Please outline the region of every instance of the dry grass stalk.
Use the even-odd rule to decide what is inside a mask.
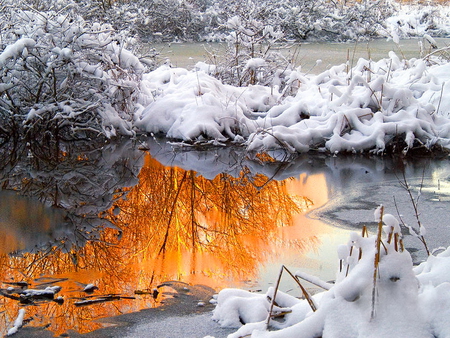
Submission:
[[[317,309],[317,306],[309,293],[303,286],[300,281],[298,277],[293,274],[283,265],[284,268],[289,275],[294,279],[301,289],[304,296],[311,308],[314,313]]]
[[[274,291],[274,292],[273,296],[271,300],[271,304],[269,309],[269,313],[266,320],[266,329],[268,329],[272,315],[273,309],[275,302],[276,297],[281,279],[284,267],[284,265],[282,265],[278,277]]]
[[[266,321],[266,329],[268,329],[270,323],[270,319],[275,316],[273,316],[273,308],[275,305],[276,300],[276,296],[278,291],[282,275],[284,270],[294,279],[301,289],[304,296],[311,308],[314,313],[317,309],[317,306],[309,293],[304,287],[301,283],[299,279],[288,269],[283,265],[282,264],[278,277],[274,291],[273,297],[272,297],[268,315]]]
[[[382,241],[383,223],[382,218],[383,220],[384,207],[380,205],[380,210],[379,214],[380,214],[378,222],[378,228],[376,240],[376,248],[374,260],[373,278],[372,301],[372,307],[371,318],[373,319],[375,315],[376,288],[376,284],[378,275],[378,268],[380,260],[380,253]]]
[[[366,226],[363,226],[361,236],[364,237],[369,237],[369,234]],[[360,259],[361,261],[362,255],[363,253],[361,248],[359,248],[358,262]],[[347,277],[350,269],[350,265],[347,264],[346,272],[345,277]],[[350,249],[349,256],[352,256],[354,246],[353,245]],[[342,272],[342,259],[340,262],[340,272]]]

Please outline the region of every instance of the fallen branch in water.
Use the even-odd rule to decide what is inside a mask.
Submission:
[[[83,299],[74,303],[75,306],[85,306],[100,303],[117,300],[128,299],[135,299],[137,298],[131,296],[111,295],[106,295],[102,296],[94,296],[97,298],[93,299],[85,299],[88,298],[93,298],[91,297],[81,298]]]

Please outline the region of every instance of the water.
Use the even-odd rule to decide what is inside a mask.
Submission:
[[[19,288],[12,282],[27,281],[28,288],[37,289],[52,285],[62,286],[63,304],[48,300],[30,299],[36,306],[26,306],[27,318],[34,318],[28,325],[41,326],[51,324],[50,329],[58,335],[72,328],[85,333],[102,326],[96,319],[158,306],[165,302],[173,290],[165,281],[178,280],[188,284],[205,284],[217,290],[231,286],[264,291],[275,282],[282,263],[293,272],[300,270],[327,280],[333,280],[338,267],[336,246],[347,243],[349,231],[360,231],[363,223],[373,232],[373,209],[382,202],[388,212],[395,213],[393,196],[407,223],[414,221],[407,195],[400,187],[399,180],[402,166],[416,195],[424,176],[420,207],[426,212],[421,215],[433,247],[446,245],[450,236],[448,228],[443,226],[449,217],[450,173],[448,159],[416,160],[412,162],[394,161],[388,158],[345,157],[340,158],[323,155],[304,155],[285,163],[275,162],[268,155],[251,157],[242,149],[231,147],[184,151],[162,141],[148,139],[149,152],[140,150],[132,141],[87,149],[67,148],[57,159],[27,156],[0,171],[5,190],[1,190],[0,225],[0,276],[2,292],[14,296],[6,288]],[[21,304],[13,297],[3,297],[0,307],[0,327],[3,334],[14,319]],[[405,242],[417,262],[425,256],[420,243],[405,233]],[[286,274],[281,283],[281,290],[300,296],[299,288]],[[83,293],[84,287],[91,283],[99,288],[92,294]],[[82,300],[99,301],[87,306],[76,306]],[[115,295],[114,301],[102,301],[100,295]],[[314,292],[313,285],[306,286]],[[155,298],[155,288],[160,292]]]
[[[333,66],[343,64],[348,61],[350,66],[355,65],[359,58],[371,59],[375,61],[388,57],[389,52],[393,51],[401,58],[411,59],[423,57],[432,51],[428,43],[418,39],[401,40],[398,45],[391,40],[376,39],[367,42],[331,43],[301,43],[289,44],[284,47],[277,48],[282,54],[293,58],[295,66],[301,66],[302,71],[315,74],[319,73]],[[156,44],[149,46],[160,53],[162,61],[168,59],[174,66],[192,69],[197,62],[201,61],[214,64],[214,56],[220,57],[226,48],[226,43],[166,43],[164,44]],[[446,38],[435,39],[439,49],[448,46],[450,39]],[[424,44],[422,48],[418,45],[420,43]]]

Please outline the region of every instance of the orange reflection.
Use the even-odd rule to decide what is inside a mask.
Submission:
[[[279,248],[294,247],[298,252],[310,247],[316,243],[315,233],[308,231],[306,236],[296,236],[294,240],[280,236],[279,229],[293,224],[296,215],[308,208],[312,201],[290,191],[293,184],[271,180],[261,175],[253,177],[244,170],[237,179],[223,173],[212,180],[208,180],[191,171],[163,166],[148,156],[139,175],[139,184],[128,191],[125,199],[119,199],[111,209],[101,215],[109,219],[117,228],[105,228],[99,239],[93,238],[82,247],[66,248],[63,242],[36,253],[23,253],[19,258],[0,254],[0,277],[3,291],[9,286],[6,282],[26,280],[34,288],[50,285],[60,285],[62,289],[59,294],[64,297],[64,303],[36,301],[34,305],[28,305],[25,318],[33,318],[29,325],[40,326],[50,325],[48,329],[59,335],[70,329],[84,333],[98,328],[102,325],[91,320],[130,312],[158,305],[160,298],[154,299],[149,292],[163,282],[169,280],[178,280],[194,284],[205,284],[215,288],[228,286],[241,280],[255,277],[260,263],[277,254]],[[94,283],[98,288],[93,295],[119,294],[127,298],[82,307],[74,305],[82,297],[87,297],[82,288],[89,283]],[[0,303],[0,315],[3,335],[17,314],[19,301],[3,296]],[[44,280],[40,276],[52,276]]]
[[[305,203],[307,208],[314,206],[315,210],[326,204],[329,198],[328,193],[328,187],[325,176],[322,174],[311,175],[301,174],[298,179],[286,181],[286,186],[287,192],[294,198],[298,198],[302,195],[308,196],[308,198],[303,197],[302,202]],[[280,228],[278,229],[280,238],[286,239],[292,242],[299,241],[305,238],[314,238],[322,234],[330,231],[328,226],[322,222],[309,218],[303,212],[292,216],[292,226]],[[285,250],[284,255],[285,256],[289,254],[293,255],[296,248],[291,246],[290,248]]]

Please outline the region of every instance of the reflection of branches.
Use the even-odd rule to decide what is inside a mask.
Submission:
[[[138,257],[145,254],[146,259],[159,260],[158,256],[163,253],[166,258],[175,253],[189,253],[195,262],[195,252],[211,253],[215,256],[215,260],[219,259],[224,269],[233,270],[237,275],[255,268],[255,262],[262,258],[263,253],[277,227],[290,224],[293,215],[301,210],[297,200],[286,193],[284,183],[270,180],[260,174],[250,178],[245,171],[236,179],[226,174],[219,174],[212,180],[196,177],[194,171],[186,171],[176,168],[166,168],[147,157],[147,163],[140,172],[140,183],[133,191],[129,193],[126,200],[117,201],[117,206],[121,211],[120,216],[109,215],[119,228],[127,228],[122,243],[128,243],[130,239],[135,243],[143,243],[129,248],[128,257]]]
[[[20,143],[16,146],[13,140],[0,149],[0,154],[5,156],[3,163],[9,163],[0,172],[0,181],[2,185],[2,189],[19,191],[21,195],[36,198],[45,205],[52,205],[54,212],[64,210],[64,217],[55,222],[51,222],[55,228],[54,236],[66,242],[65,247],[71,246],[71,242],[82,245],[94,235],[93,229],[102,226],[111,226],[108,222],[99,218],[99,213],[108,209],[115,199],[121,198],[126,192],[125,187],[134,185],[137,180],[137,173],[141,165],[142,152],[134,149],[131,141],[98,147],[96,143],[60,143],[56,145],[51,142],[45,143],[35,142],[31,144]],[[66,228],[77,229],[70,235],[63,232]],[[14,210],[15,215],[22,210]],[[43,217],[42,223],[48,219]],[[34,208],[34,204],[29,203],[30,206]]]
[[[239,177],[234,178],[227,174],[221,174],[211,180],[196,175],[194,171],[186,171],[175,167],[167,168],[148,157],[139,175],[139,184],[132,188],[126,188],[124,182],[134,182],[132,163],[120,159],[121,149],[116,157],[105,153],[83,152],[80,161],[72,161],[68,155],[62,157],[52,179],[50,169],[42,165],[34,180],[24,182],[29,193],[53,194],[56,189],[60,195],[59,204],[67,203],[77,211],[68,214],[65,221],[73,225],[76,230],[62,236],[58,242],[53,241],[40,251],[20,253],[21,257],[0,255],[0,280],[31,280],[42,274],[61,276],[76,279],[86,274],[88,283],[96,283],[103,294],[116,294],[132,289],[151,289],[157,284],[170,279],[180,279],[197,283],[204,282],[201,278],[214,276],[214,281],[233,278],[250,277],[264,257],[270,244],[303,250],[308,244],[308,240],[283,242],[276,239],[277,227],[291,224],[292,216],[301,210],[302,202],[287,193],[285,183],[270,179],[263,175],[250,176],[248,171],[243,171]],[[90,308],[74,308],[72,298],[77,295],[67,294],[64,305],[50,304],[42,305],[40,311],[46,318],[52,317],[52,331],[61,333],[75,326],[81,332],[90,330],[88,320],[117,314],[125,308],[118,304],[97,304]],[[133,301],[119,300],[128,309],[138,310],[149,305],[146,298]],[[89,161],[97,161],[104,175],[89,175]],[[14,305],[13,300],[8,300],[7,311],[13,313]],[[8,181],[8,187],[20,186],[20,180]],[[87,198],[96,198],[100,201],[88,200],[88,204],[80,203]],[[115,204],[107,211],[100,212],[107,206],[111,205],[113,200]],[[68,171],[72,164],[75,172]],[[77,186],[69,192],[70,185]],[[89,191],[93,191],[93,197],[89,197]],[[69,193],[73,193],[72,199],[68,199]]]
[[[180,193],[182,190],[183,184],[185,181],[187,176],[187,172],[185,171],[183,176],[179,184],[179,187],[177,184],[176,194],[170,207],[169,216],[167,223],[167,226],[163,242],[159,251],[159,253],[164,252],[165,252],[170,229],[170,226],[172,222],[173,217],[175,217],[175,211],[178,200]]]

